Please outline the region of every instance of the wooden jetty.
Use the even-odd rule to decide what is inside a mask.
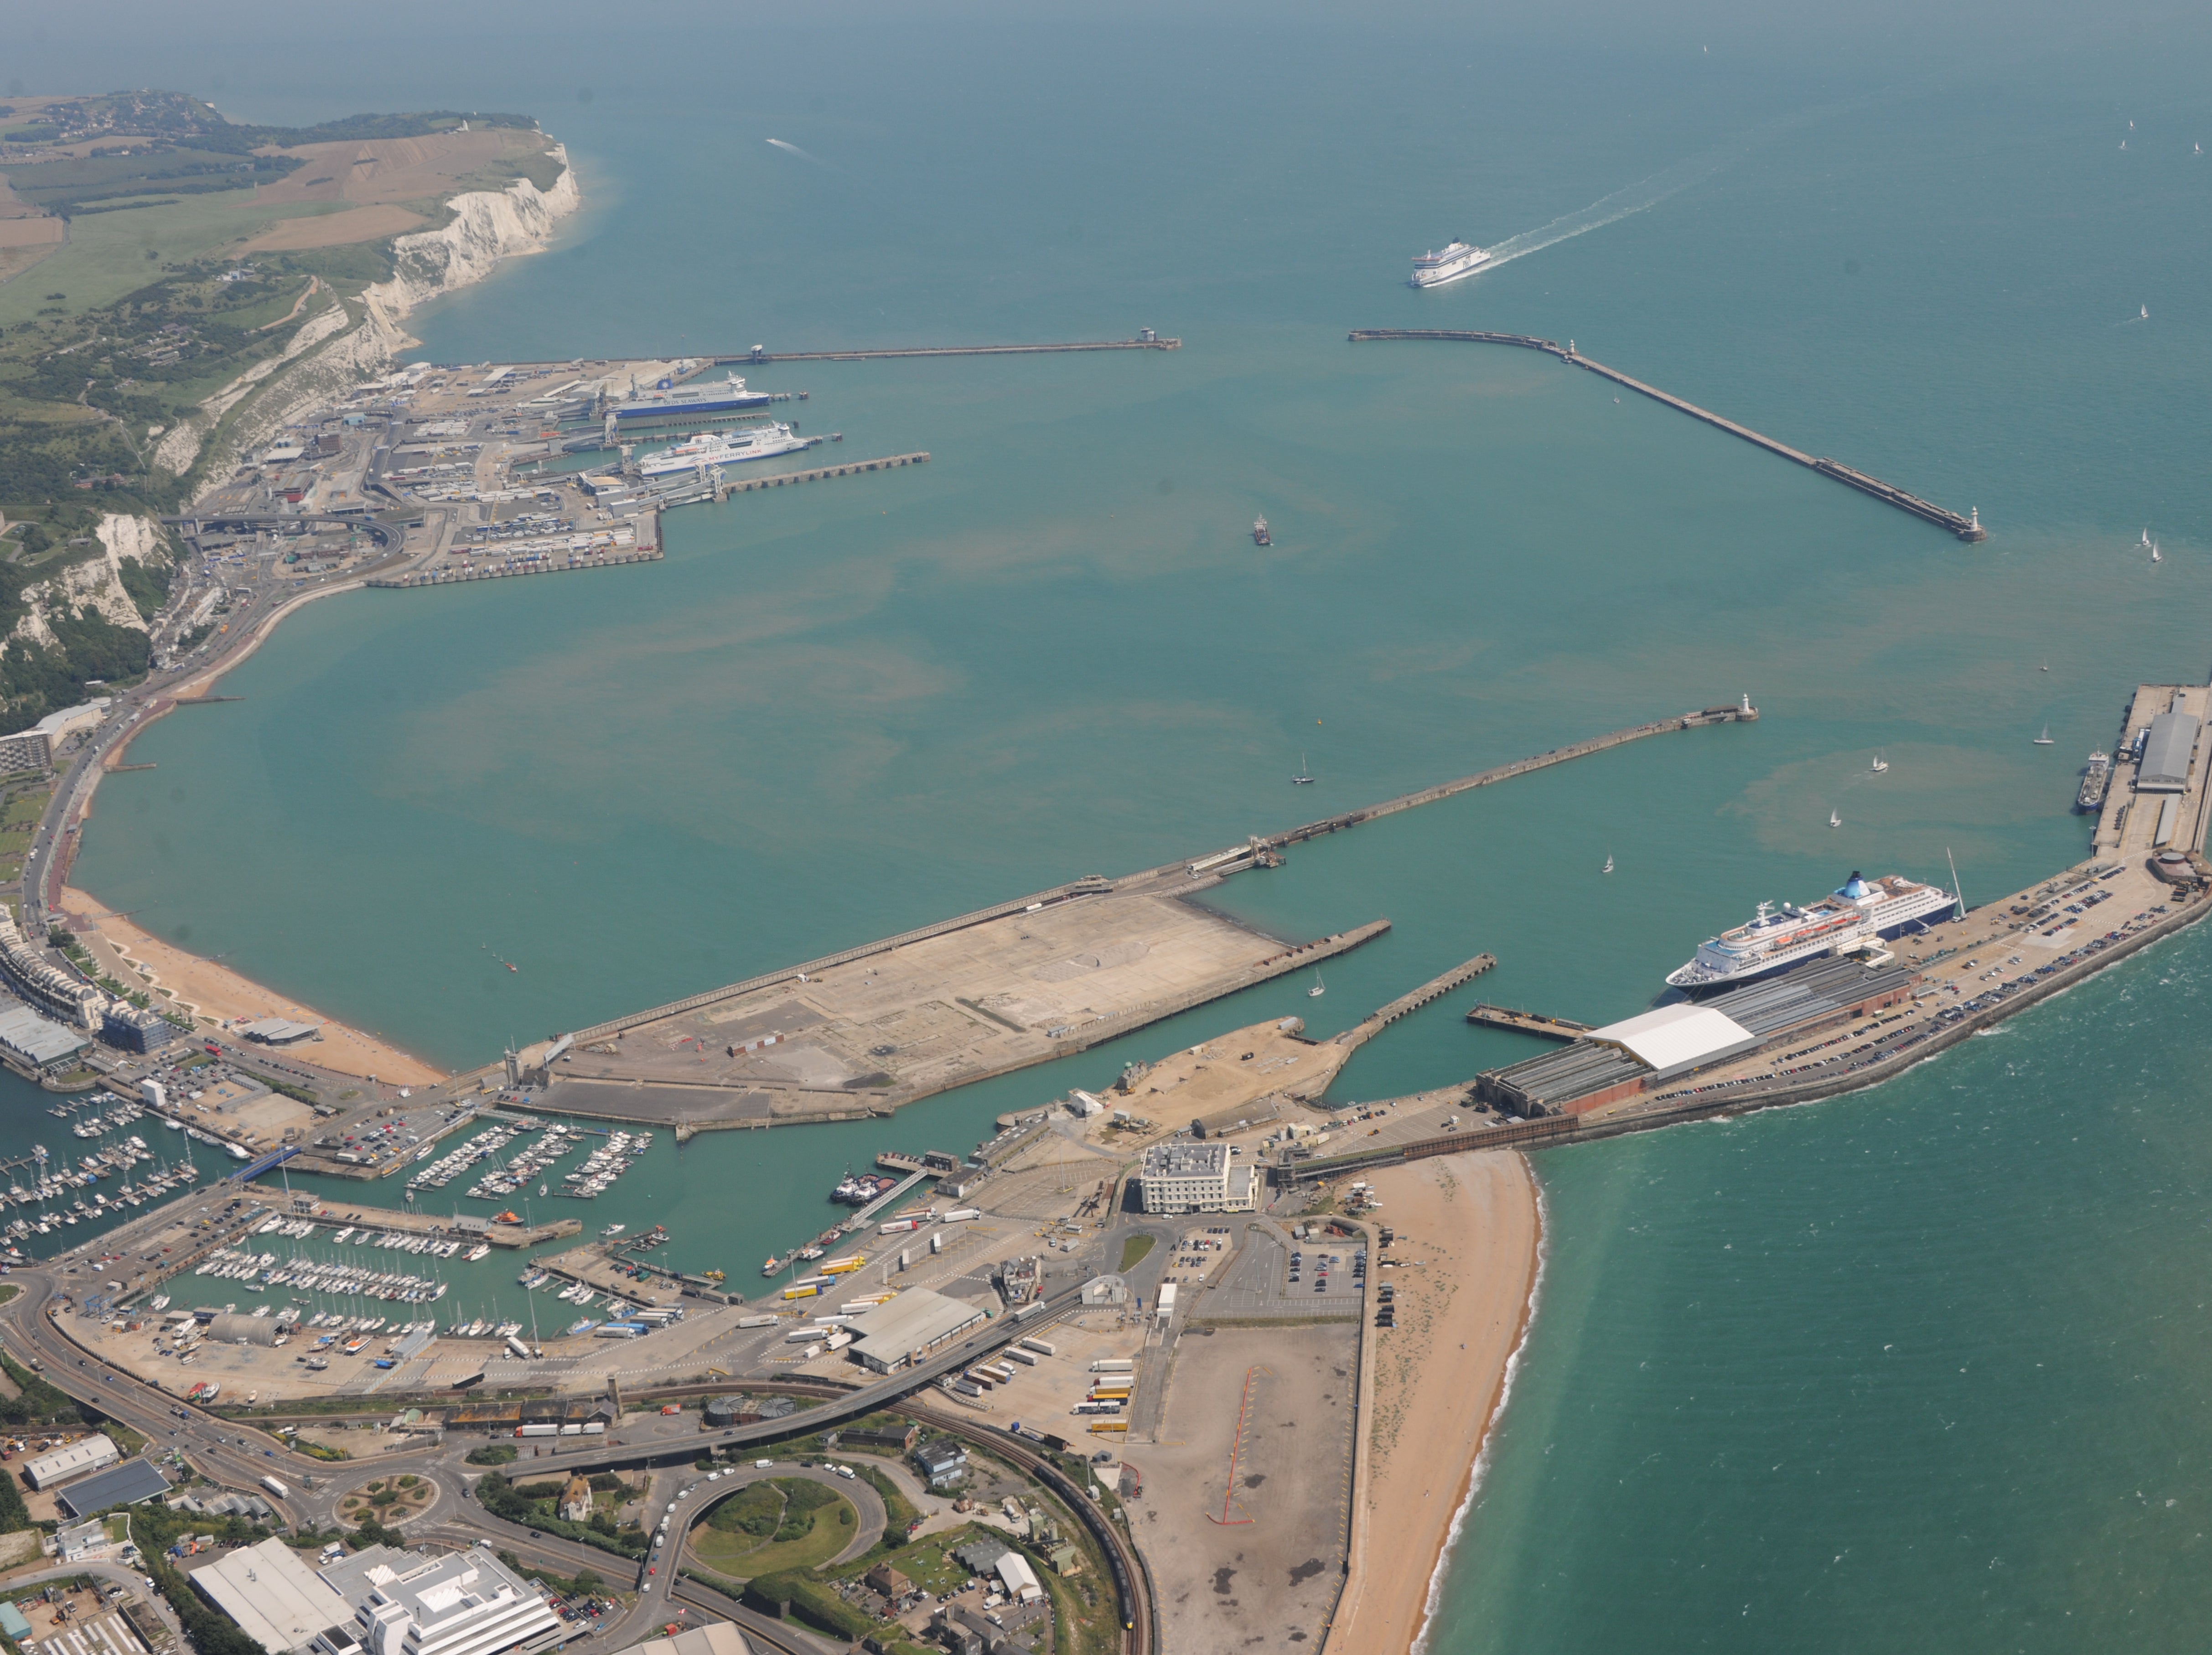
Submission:
[[[1465,1013],[1468,1023],[1508,1029],[1570,1043],[1593,1026],[1568,1019],[1480,1003]]]
[[[1357,1025],[1335,1037],[1333,1044],[1352,1048],[1361,1044],[1394,1022],[1429,1004],[1468,981],[1496,967],[1496,958],[1486,951],[1384,1006]]]
[[[660,508],[722,499],[731,495],[753,492],[928,463],[932,455],[926,450],[913,453],[794,472],[716,483],[711,477],[679,476],[651,486],[647,496]]]
[[[1565,346],[1541,338],[1476,331],[1362,329],[1351,332],[1350,341],[1425,340],[1504,344],[1540,351],[1614,382],[1708,424],[1946,529],[1964,542],[1978,542],[1987,538],[1976,509],[1964,517],[1830,458],[1813,456],[1577,352],[1571,339]]]
[[[759,346],[743,355],[716,356],[709,360],[712,366],[793,362],[847,362],[868,360],[1133,350],[1171,350],[1182,348],[1180,338],[1158,338],[1147,329],[1139,337],[1128,340],[938,347],[890,348],[802,352],[770,352]]]

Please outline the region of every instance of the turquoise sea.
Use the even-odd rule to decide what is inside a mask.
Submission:
[[[246,699],[161,721],[102,790],[77,877],[144,924],[446,1064],[1088,872],[1116,873],[1643,719],[1751,693],[1760,723],[1671,736],[1339,836],[1222,891],[1224,907],[1291,936],[1388,915],[1395,929],[1332,970],[1326,1001],[1268,987],[1066,1063],[924,1103],[884,1123],[669,1142],[588,1212],[592,1223],[667,1221],[679,1260],[732,1272],[828,1216],[819,1192],[883,1146],[965,1147],[995,1116],[1219,1030],[1294,1008],[1329,1029],[1480,948],[1501,958],[1484,996],[1593,1019],[1639,1010],[1698,939],[1765,898],[1805,898],[1858,867],[1936,876],[1954,854],[1970,901],[2011,890],[2081,854],[2074,777],[2138,681],[2203,675],[2212,514],[2202,387],[2212,375],[2212,80],[2204,19],[2150,9],[1558,7],[1485,16],[1422,7],[738,10],[686,2],[627,13],[568,5],[380,8],[368,53],[358,15],[256,7],[1,9],[26,86],[188,85],[241,118],[305,121],[375,107],[523,108],[568,143],[589,199],[555,246],[415,319],[434,360],[1172,334],[1177,353],[769,368],[852,456],[927,447],[929,467],[676,514],[663,564],[483,590],[358,594],[308,608],[226,683]],[[2202,1001],[2212,941],[2187,936],[1871,1095],[1544,1157],[1548,1263],[1529,1348],[1441,1595],[1431,1649],[2187,1648],[2212,1613],[2207,1527]],[[1547,358],[1474,347],[1346,344],[1348,328],[1409,325],[1534,332],[1986,520],[1974,548]],[[1520,1050],[1462,1024],[1455,996],[1364,1049],[1338,1093],[1371,1098],[1462,1078]],[[1455,235],[1525,252],[1478,279],[1425,295],[1401,285],[1412,254]],[[520,1305],[510,1259],[452,1274],[450,1302]]]

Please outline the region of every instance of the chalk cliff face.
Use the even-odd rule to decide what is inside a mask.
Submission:
[[[556,145],[551,153],[560,158],[563,169],[550,191],[540,192],[528,179],[518,179],[499,192],[475,192],[454,198],[447,204],[454,217],[441,229],[400,236],[393,244],[395,271],[392,280],[367,290],[371,308],[380,308],[395,322],[422,301],[485,278],[502,259],[539,251],[547,242],[557,221],[581,204],[573,167],[568,167],[564,147]]]
[[[393,241],[394,273],[391,280],[365,289],[359,301],[334,306],[301,329],[282,362],[261,368],[202,405],[204,414],[165,435],[156,458],[179,471],[191,465],[206,435],[232,405],[245,405],[207,458],[206,472],[211,478],[228,472],[239,453],[263,443],[278,429],[316,405],[342,397],[352,386],[387,371],[398,353],[416,343],[402,326],[406,314],[429,300],[486,278],[502,259],[542,251],[560,220],[580,206],[581,196],[563,146],[553,144],[546,153],[561,162],[562,171],[549,190],[540,191],[527,179],[516,179],[501,191],[470,192],[448,199],[452,220],[440,229],[402,235]]]
[[[56,642],[49,618],[58,611],[94,612],[114,624],[143,632],[149,629],[122,582],[122,560],[165,563],[170,556],[158,525],[151,518],[111,513],[103,516],[95,531],[103,555],[82,559],[24,588],[25,611],[0,646],[0,654],[19,642],[35,646],[47,646]]]

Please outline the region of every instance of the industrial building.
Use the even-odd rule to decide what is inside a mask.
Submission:
[[[2181,692],[2176,691],[2169,710],[2151,721],[2134,785],[2137,792],[2179,794],[2185,790],[2200,728],[2198,718],[2181,709]]]
[[[1566,1045],[1477,1077],[1475,1099],[1522,1117],[1580,1113],[1625,1100],[1650,1088],[1767,1045],[1908,1001],[1918,972],[1904,966],[1844,957],[1818,959],[1694,1003],[1677,1003],[1587,1032]]]
[[[58,1073],[76,1067],[81,1055],[89,1049],[91,1042],[86,1036],[40,1014],[29,1006],[11,1002],[0,1011],[0,1051],[19,1066],[43,1074]]]
[[[172,1486],[152,1463],[142,1458],[134,1458],[65,1487],[58,1496],[58,1505],[68,1517],[82,1519],[110,1508],[167,1495]]]
[[[105,1433],[94,1433],[26,1463],[22,1472],[33,1488],[45,1490],[69,1479],[116,1464],[120,1457],[117,1446]]]
[[[298,1552],[276,1537],[228,1554],[188,1574],[194,1588],[271,1655],[290,1655],[313,1647],[319,1637],[346,1627],[354,1618],[354,1609],[335,1587],[316,1573]]]
[[[846,1327],[854,1340],[851,1351],[863,1365],[878,1372],[892,1372],[915,1360],[925,1359],[987,1319],[984,1311],[975,1305],[923,1288],[915,1288],[860,1313]]]
[[[235,1031],[249,1041],[265,1045],[276,1046],[290,1044],[315,1036],[320,1025],[283,1018],[269,1018],[238,1025]]]
[[[714,1622],[675,1633],[672,1636],[647,1640],[617,1652],[616,1655],[751,1655],[752,1646],[735,1625],[726,1622]]]
[[[1235,1157],[1230,1146],[1218,1142],[1158,1144],[1146,1149],[1137,1181],[1141,1210],[1151,1214],[1244,1212],[1255,1209],[1258,1168]]]

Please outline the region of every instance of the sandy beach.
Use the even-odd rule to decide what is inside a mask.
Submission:
[[[447,1078],[440,1070],[368,1034],[328,1019],[311,1007],[267,989],[237,973],[164,942],[111,911],[93,895],[71,886],[64,886],[61,905],[71,929],[84,940],[105,969],[126,983],[144,982],[165,1002],[159,990],[168,989],[207,1027],[232,1020],[279,1017],[322,1025],[319,1037],[287,1049],[287,1055],[316,1068],[404,1086],[432,1085]]]
[[[1502,1395],[1508,1363],[1518,1345],[1538,1263],[1540,1217],[1534,1175],[1518,1153],[1465,1153],[1379,1171],[1371,1178],[1383,1207],[1367,1221],[1389,1225],[1398,1238],[1389,1251],[1406,1264],[1376,1275],[1396,1289],[1397,1328],[1370,1333],[1373,1375],[1364,1500],[1354,1526],[1352,1572],[1328,1645],[1347,1655],[1403,1655],[1421,1632],[1432,1577]]]

